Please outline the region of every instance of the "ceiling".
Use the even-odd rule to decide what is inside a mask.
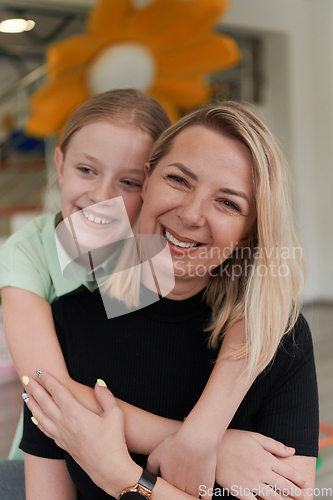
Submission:
[[[34,29],[30,31],[17,34],[0,33],[0,58],[5,57],[18,60],[37,59],[42,60],[44,55],[45,50],[50,44],[83,31],[86,17],[90,7],[95,2],[92,0],[69,1],[57,0],[29,1],[29,5],[25,2],[17,0],[0,0],[0,22],[5,19],[13,17],[22,17],[26,19],[33,19],[36,23]]]
[[[0,106],[6,101],[8,96],[14,93],[17,85],[21,85],[23,77],[30,74],[33,70],[42,66],[45,60],[45,51],[51,44],[83,32],[85,28],[86,17],[97,0],[28,0],[0,0],[0,22],[6,19],[21,17],[34,20],[36,24],[33,30],[17,34],[0,33]]]

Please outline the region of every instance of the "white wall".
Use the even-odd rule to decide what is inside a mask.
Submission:
[[[314,300],[333,300],[333,119],[333,1],[327,0],[231,0],[231,7],[228,14],[223,20],[223,26],[262,34],[265,42],[265,101],[260,110],[279,139],[291,168],[293,183],[295,210],[301,241],[308,264],[308,280],[304,296],[306,302]]]

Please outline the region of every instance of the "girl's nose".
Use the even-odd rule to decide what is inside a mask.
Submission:
[[[185,227],[201,227],[206,223],[206,218],[204,212],[204,201],[193,193],[185,196],[181,205],[177,210],[177,214]]]
[[[90,193],[90,197],[91,201],[95,204],[111,199],[117,196],[117,193],[116,193],[113,185],[106,183],[101,182],[97,186],[96,184]]]

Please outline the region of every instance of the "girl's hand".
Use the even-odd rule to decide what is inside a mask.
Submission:
[[[200,491],[199,489],[201,485],[206,485],[207,489],[211,489],[214,484],[216,471],[217,457],[217,448],[199,435],[194,435],[187,430],[184,424],[178,431],[166,438],[149,454],[147,469],[156,474],[160,471],[162,478],[179,489],[193,496],[198,498]],[[204,498],[211,498],[211,494]]]
[[[260,434],[252,432],[228,429],[225,434],[218,449],[216,482],[226,488],[240,500],[253,500],[257,497],[261,498],[279,500],[287,498],[292,498],[300,500],[304,497],[304,491],[301,490],[307,486],[305,478],[291,466],[283,460],[292,456],[296,451],[292,448],[287,448],[281,443]],[[201,496],[204,500],[209,497],[201,492]],[[279,490],[285,494],[283,496],[278,493]],[[278,490],[274,491],[269,485]]]
[[[38,428],[49,437],[55,440],[56,444],[68,452],[74,459],[87,473],[96,484],[111,495],[117,497],[124,488],[137,482],[143,470],[131,460],[126,445],[124,433],[124,420],[123,413],[110,391],[104,386],[96,384],[95,389],[96,398],[103,411],[102,415],[97,415],[80,404],[65,387],[52,376],[43,370],[38,381],[31,379],[26,385],[30,394],[27,404],[37,422]],[[28,382],[23,376],[23,383]]]

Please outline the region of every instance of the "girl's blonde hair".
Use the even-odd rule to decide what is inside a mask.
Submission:
[[[151,175],[158,162],[170,151],[175,137],[186,128],[196,125],[202,126],[221,134],[228,138],[236,139],[246,145],[252,156],[255,202],[257,217],[252,237],[246,248],[239,248],[223,263],[219,266],[206,289],[205,296],[207,303],[212,307],[212,318],[207,330],[211,333],[209,342],[212,347],[218,348],[225,333],[238,321],[245,318],[246,322],[246,336],[244,344],[236,349],[231,356],[234,360],[247,355],[249,376],[259,373],[270,363],[284,334],[290,331],[296,322],[300,308],[300,298],[305,279],[305,264],[295,232],[290,199],[288,178],[284,160],[278,146],[271,133],[263,123],[248,107],[234,101],[227,101],[197,110],[183,118],[163,133],[156,142],[151,155],[149,175]],[[138,290],[138,286],[133,287],[133,281],[129,280],[132,291],[122,289],[122,295],[128,305],[137,303],[133,290]],[[107,281],[106,288],[111,288],[111,294],[121,298],[117,292],[118,286],[112,287],[114,276]]]
[[[61,134],[58,144],[65,156],[69,144],[74,135],[85,126],[92,123],[100,121],[107,121],[120,127],[137,129],[147,134],[155,141],[165,129],[169,127],[171,123],[164,109],[154,98],[146,96],[141,92],[135,89],[117,89],[104,92],[95,96],[84,103],[75,111],[66,124]],[[57,184],[58,180],[57,173],[55,172],[49,181],[44,194],[44,205]],[[56,207],[57,210],[61,207]]]
[[[85,126],[96,121],[108,121],[122,127],[138,129],[147,134],[155,141],[160,135],[171,123],[164,109],[154,98],[146,96],[141,92],[135,89],[120,89],[116,90],[111,90],[97,95],[87,101],[76,110],[65,126],[60,138],[59,146],[64,154],[73,135]]]

